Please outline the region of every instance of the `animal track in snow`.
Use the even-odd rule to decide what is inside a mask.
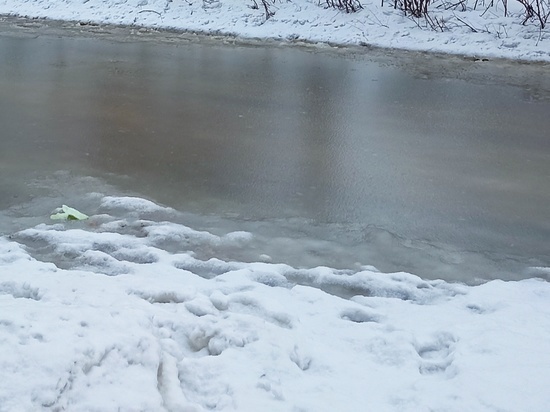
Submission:
[[[11,295],[14,299],[21,298],[29,299],[39,301],[42,297],[40,292],[38,288],[35,288],[26,283],[21,284],[17,284],[14,282],[4,282],[0,284],[0,295]]]
[[[442,373],[452,374],[449,377],[455,376],[450,368],[454,360],[454,350],[457,340],[454,336],[448,333],[443,332],[438,334],[434,340],[428,343],[414,346],[421,360],[419,366],[420,374],[427,375]]]
[[[264,390],[272,395],[274,399],[283,401],[285,398],[283,393],[281,389],[281,383],[279,379],[270,377],[266,374],[264,374],[258,379],[257,387]]]
[[[477,314],[489,314],[495,312],[496,309],[490,307],[482,306],[475,304],[469,304],[465,307],[471,312]]]
[[[208,355],[213,356],[219,355],[225,350],[229,348],[241,348],[250,343],[258,340],[257,334],[248,328],[249,325],[239,325],[239,321],[228,327],[225,326],[232,321],[211,321],[198,324],[193,330],[186,332],[189,347],[195,352],[199,352],[206,349]]]
[[[127,293],[133,295],[134,295],[147,301],[153,304],[180,303],[188,301],[194,298],[194,294],[186,294],[181,292],[169,291],[146,291],[132,290]]]
[[[278,310],[273,310],[269,309],[257,299],[251,296],[244,294],[235,294],[229,297],[229,309],[237,313],[245,314],[249,314],[283,328],[289,329],[293,329],[293,319],[291,315],[285,312]]]
[[[309,369],[311,365],[312,359],[308,356],[303,354],[302,350],[297,346],[295,346],[293,350],[290,354],[290,358],[292,362],[293,362],[303,371],[305,371]]]
[[[361,323],[372,322],[376,323],[380,321],[378,315],[369,313],[363,310],[355,308],[351,308],[343,311],[340,315],[341,319],[346,320],[357,323]]]

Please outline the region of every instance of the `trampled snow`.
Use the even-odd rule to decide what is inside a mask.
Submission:
[[[547,385],[550,378],[550,283],[535,279],[513,282],[493,281],[477,286],[423,280],[408,273],[383,274],[374,270],[346,271],[320,267],[300,270],[284,264],[223,261],[207,254],[224,244],[244,248],[254,239],[254,234],[245,232],[214,234],[177,223],[178,212],[135,197],[100,197],[94,194],[98,208],[90,211],[90,220],[42,223],[0,239],[0,411],[66,410],[71,411],[424,411],[546,411],[550,401]]]
[[[0,411],[291,411],[516,411],[545,412],[550,404],[550,283],[535,279],[513,282],[493,281],[477,286],[425,280],[408,273],[385,274],[368,267],[355,271],[322,267],[303,269],[269,262],[270,257],[258,250],[257,263],[222,260],[218,250],[247,248],[254,239],[253,232],[210,233],[181,224],[176,211],[136,197],[99,196],[95,210],[81,210],[90,216],[89,221],[34,224],[0,236]],[[445,20],[447,30],[441,33],[422,27],[423,22],[403,16],[389,3],[363,1],[364,10],[352,15],[326,8],[317,1],[296,0],[273,5],[274,16],[267,20],[261,9],[252,8],[255,2],[155,0],[0,0],[0,12],[22,16],[177,29],[260,38],[391,47],[517,59],[550,60],[549,29],[540,31],[535,24],[521,25],[520,10],[510,3],[511,15],[503,18],[502,3],[466,4],[466,11],[436,6],[432,14]],[[544,275],[549,268],[534,268]]]
[[[231,35],[249,38],[269,38],[292,42],[301,41],[356,45],[365,45],[451,53],[482,57],[501,57],[515,59],[550,61],[550,23],[543,29],[536,18],[526,20],[525,9],[519,1],[489,0],[451,2],[444,0],[430,1],[429,12],[430,23],[424,18],[414,18],[394,9],[394,1],[366,0],[361,1],[363,9],[356,13],[347,13],[327,7],[327,2],[317,0],[267,1],[274,16],[267,19],[261,1],[249,0],[204,0],[200,1],[168,0],[0,0],[0,14],[67,20],[89,23],[108,23]],[[547,9],[549,4],[543,0],[543,4]]]

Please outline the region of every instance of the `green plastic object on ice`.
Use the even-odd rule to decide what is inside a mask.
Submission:
[[[61,205],[63,206],[59,209],[59,212],[50,216],[50,219],[55,220],[83,220],[88,219],[88,216],[75,209],[70,207],[66,205]]]

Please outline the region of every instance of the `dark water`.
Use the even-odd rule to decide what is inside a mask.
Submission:
[[[549,273],[536,267],[550,267],[550,98],[547,66],[435,59],[420,55],[391,56],[307,50],[296,48],[222,45],[212,41],[154,40],[120,36],[74,35],[10,21],[3,24],[0,39],[0,206],[0,233],[14,230],[14,220],[39,214],[40,206],[69,201],[82,203],[84,192],[134,193],[186,212],[193,224],[214,231],[242,229],[257,233],[255,253],[263,251],[276,260],[299,266],[324,265],[349,268],[372,264],[383,271],[405,270],[425,277],[469,281],[494,278],[516,279]]]

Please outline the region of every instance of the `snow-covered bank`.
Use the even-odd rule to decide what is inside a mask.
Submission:
[[[522,9],[518,1],[508,3],[508,17],[504,17],[503,2],[457,2],[453,7],[452,2],[436,1],[430,5],[430,15],[443,31],[435,31],[426,27],[425,19],[411,19],[393,8],[393,2],[385,2],[384,7],[379,0],[362,0],[363,9],[356,13],[349,14],[326,8],[325,3],[314,0],[296,0],[285,2],[275,2],[271,9],[275,14],[267,20],[262,7],[254,8],[255,1],[206,0],[202,1],[166,0],[66,0],[62,1],[40,0],[0,0],[0,14],[4,14],[85,22],[119,24],[233,35],[254,38],[269,38],[291,41],[298,40],[339,44],[367,45],[488,57],[499,57],[516,59],[550,61],[550,24],[542,31],[534,21],[522,26]]]
[[[171,222],[175,211],[142,199],[126,197],[102,197],[96,213],[88,221],[38,225],[0,239],[0,411],[68,410],[73,411],[342,411],[546,411],[550,400],[546,385],[550,379],[550,284],[536,279],[517,282],[494,281],[475,287],[421,279],[407,273],[381,274],[371,270],[356,272],[319,268],[298,270],[283,264],[229,262],[196,258],[223,245],[244,248],[254,235],[237,231],[220,236]]]

